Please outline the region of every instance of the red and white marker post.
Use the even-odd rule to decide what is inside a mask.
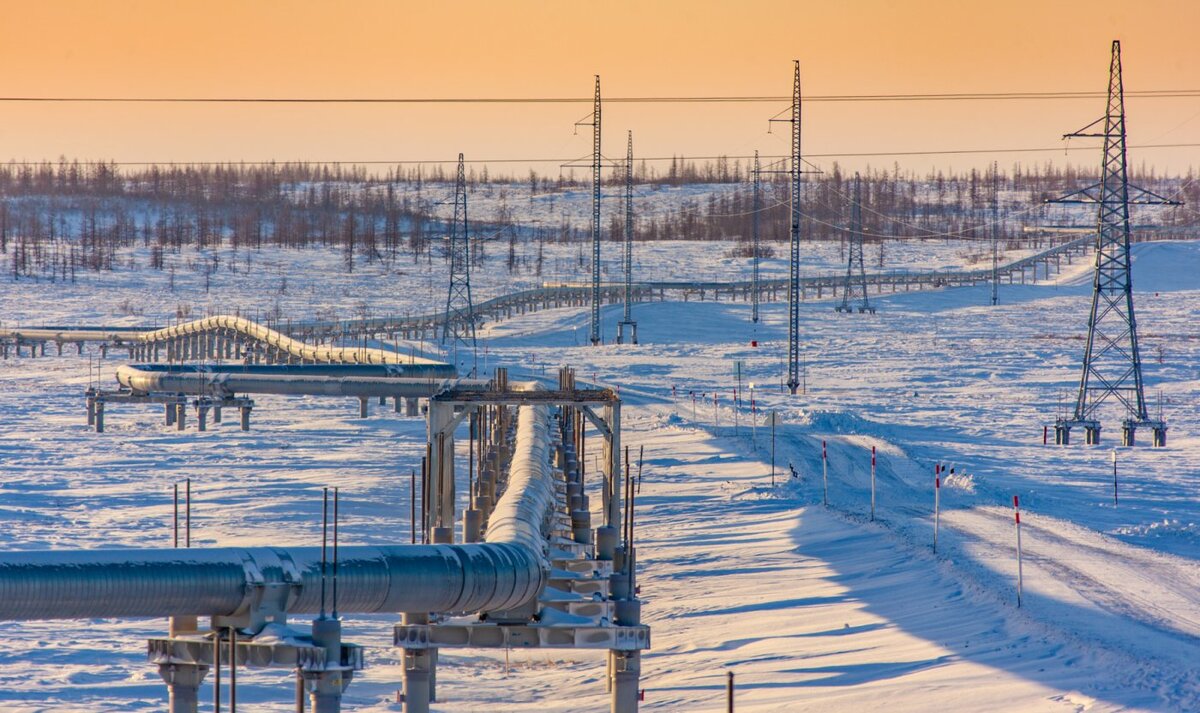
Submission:
[[[935,490],[934,505],[935,525],[933,543],[933,551],[937,553],[939,531],[940,527],[940,480],[941,464],[935,464]]]
[[[1118,507],[1118,483],[1117,460],[1117,453],[1114,448],[1111,453],[1111,457],[1113,469],[1113,489],[1114,507]]]
[[[1017,605],[1019,609],[1022,603],[1023,587],[1022,553],[1019,502],[1018,495],[1013,495],[1013,502],[1015,521],[1018,571],[1017,594]]]
[[[873,444],[871,451],[871,503],[870,518],[873,522],[875,518],[876,494],[876,448]]]
[[[823,503],[825,507],[828,507],[828,489],[827,466],[827,453],[826,442],[823,438],[822,443],[823,480]]]

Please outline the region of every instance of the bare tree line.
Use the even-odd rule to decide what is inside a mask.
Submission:
[[[0,165],[0,247],[13,278],[75,279],[76,270],[113,270],[121,249],[148,248],[147,268],[164,270],[166,253],[192,249],[258,250],[267,247],[339,250],[348,272],[363,264],[429,261],[441,256],[447,226],[436,210],[452,177],[440,166],[397,166],[374,174],[362,166],[299,164],[124,166],[63,160],[53,163]],[[896,166],[867,170],[863,176],[865,230],[869,240],[904,239],[989,238],[992,177],[985,171],[915,173]],[[637,240],[749,240],[753,218],[753,197],[746,162],[726,159],[698,162],[679,157],[663,167],[636,164],[637,201],[677,186],[711,184],[708,194],[662,209],[635,205]],[[540,276],[545,241],[581,243],[590,238],[590,227],[564,217],[555,225],[532,225],[504,200],[501,209],[486,221],[472,221],[475,260],[485,259],[489,242],[507,241],[505,264],[510,273],[524,268]],[[1096,172],[1050,164],[1016,165],[999,174],[1001,233],[1013,237],[1044,200],[1096,181]],[[835,162],[827,172],[804,176],[802,235],[809,240],[844,240],[852,180]],[[1191,169],[1186,176],[1161,176],[1143,166],[1130,179],[1149,189],[1184,200],[1188,205],[1156,213],[1155,222],[1169,228],[1196,227],[1200,188]],[[549,201],[585,185],[571,173],[545,177],[532,170],[526,177],[490,175],[485,168],[468,174],[470,185],[498,185],[501,195],[526,193],[530,201]],[[788,239],[789,229],[787,176],[764,174],[760,235],[765,244]],[[624,218],[612,209],[605,237],[624,240]],[[624,177],[614,174],[609,183],[618,185]]]

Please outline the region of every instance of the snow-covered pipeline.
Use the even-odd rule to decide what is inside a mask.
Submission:
[[[421,357],[373,348],[310,345],[240,316],[230,315],[217,315],[159,329],[151,330],[57,327],[23,327],[0,330],[0,335],[32,340],[42,340],[66,342],[108,339],[123,343],[158,342],[221,330],[237,332],[303,360],[326,363],[369,364],[434,364],[438,362]]]
[[[38,551],[0,553],[0,620],[232,615],[246,612],[263,593],[286,591],[286,611],[295,615],[319,612],[321,592],[320,547]],[[483,543],[452,545],[349,546],[339,549],[338,611],[348,613],[395,612],[467,612],[515,608],[533,599],[543,587],[549,570],[544,529],[554,506],[554,489],[549,456],[551,449],[547,406],[528,406],[520,408],[509,486],[498,501]]]
[[[448,389],[483,390],[488,387],[489,381],[474,379],[453,379],[429,377],[333,375],[324,375],[321,370],[328,365],[317,365],[310,371],[309,367],[298,365],[277,366],[275,372],[266,371],[269,367],[258,367],[249,373],[237,364],[229,368],[210,366],[189,369],[165,368],[161,365],[122,365],[115,370],[118,383],[138,394],[157,392],[216,395],[249,394],[272,394],[376,397],[430,397]],[[441,373],[453,366],[430,364],[413,366],[394,366],[390,368],[408,369],[416,373],[428,370],[432,373]]]

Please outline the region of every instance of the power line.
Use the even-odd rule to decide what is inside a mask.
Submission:
[[[193,167],[220,166],[255,166],[274,165],[282,167],[308,165],[355,166],[378,165],[448,165],[457,163],[457,159],[401,159],[397,160],[249,160],[203,161],[109,161],[101,160],[81,161],[82,164],[100,164],[120,166],[170,166]],[[1094,151],[1095,147],[1073,146],[1050,147],[928,150],[912,151],[840,152],[805,154],[811,158],[864,158],[877,157],[1036,153]],[[679,155],[670,156],[638,157],[639,161],[649,162],[715,160],[750,160],[754,155]],[[539,158],[496,158],[465,161],[469,165],[496,164],[558,164],[575,159],[537,157]],[[1200,147],[1200,142],[1157,144],[1129,145],[1130,150],[1140,150]],[[21,161],[11,160],[0,165],[31,166],[58,165],[60,160]],[[784,155],[761,155],[763,159],[789,158]]]
[[[231,104],[537,104],[581,104],[591,102],[591,97],[182,97],[94,96],[0,96],[0,103],[94,103]],[[1105,97],[1105,92],[1089,91],[1056,91],[1052,92],[988,92],[818,95],[805,97],[805,102],[914,102],[937,101],[1058,100],[1090,99]],[[728,96],[710,95],[706,96],[642,96],[605,98],[605,103],[650,103],[659,104],[682,103],[757,103],[788,102],[789,96]],[[1148,98],[1200,98],[1200,88],[1129,91],[1125,97]]]

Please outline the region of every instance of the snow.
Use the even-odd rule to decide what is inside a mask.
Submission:
[[[582,347],[575,331],[587,325],[587,308],[545,310],[483,328],[491,357],[519,371],[577,365],[580,379],[621,386],[625,443],[647,459],[637,510],[643,613],[654,643],[642,662],[647,710],[721,710],[727,670],[736,672],[738,710],[1039,711],[1200,710],[1200,500],[1196,496],[1200,341],[1193,322],[1200,300],[1200,243],[1169,242],[1136,245],[1134,280],[1149,400],[1156,406],[1160,390],[1170,429],[1167,449],[1117,448],[1121,503],[1113,506],[1111,460],[1117,415],[1106,411],[1102,448],[1042,446],[1042,431],[1075,385],[1090,292],[1089,265],[1075,264],[1051,283],[1000,286],[1000,306],[988,306],[988,286],[872,296],[876,315],[837,314],[830,299],[801,306],[807,394],[792,398],[779,392],[787,305],[767,304],[756,328],[744,302],[635,304],[641,345]],[[346,544],[409,541],[409,470],[419,464],[424,424],[372,405],[372,418],[358,420],[356,400],[258,397],[253,430],[244,434],[228,423],[203,433],[167,430],[158,411],[111,407],[102,437],[86,430],[80,392],[88,382],[88,360],[69,356],[0,361],[1,435],[0,542],[9,549],[166,545],[170,539],[170,484],[192,477],[197,545],[301,545],[318,541],[321,485],[341,485]],[[161,710],[166,691],[144,656],[144,638],[164,632],[165,621],[0,622],[0,707],[13,711]],[[600,652],[522,650],[505,652],[442,652],[439,674],[440,710],[600,710],[607,707]],[[175,295],[164,290],[164,276],[123,271],[62,285],[20,283],[0,297],[4,323],[107,321],[125,298],[147,310],[130,324],[165,316],[175,303],[270,305],[243,276],[219,274],[207,298],[200,277],[181,271]],[[393,289],[400,277],[366,270],[345,277],[337,254],[268,252],[254,258],[286,265],[290,289],[279,301],[288,315],[307,316],[361,297],[377,314],[436,306],[440,294]],[[345,640],[365,645],[368,668],[347,690],[347,710],[394,711],[402,660],[391,644],[391,616],[350,616]],[[683,271],[692,259],[717,276],[744,274],[744,261],[727,259],[719,246],[682,244],[636,247],[647,270]],[[239,698],[255,710],[290,711],[289,672],[239,672]],[[1025,598],[1016,608],[1012,495],[1022,499]],[[959,245],[914,243],[911,266],[953,264]],[[747,392],[734,429],[734,360],[755,388],[757,424],[752,436]],[[942,483],[939,550],[931,552],[934,463],[956,468]],[[821,506],[821,440],[828,442],[830,507]],[[871,446],[878,450],[876,519],[869,520]],[[479,292],[501,291],[512,281],[484,269]],[[836,265],[837,245],[814,245],[813,264]],[[777,412],[774,488],[766,410]],[[621,307],[604,307],[604,334],[611,340]],[[716,410],[706,397],[692,411],[690,392],[720,395]]]

